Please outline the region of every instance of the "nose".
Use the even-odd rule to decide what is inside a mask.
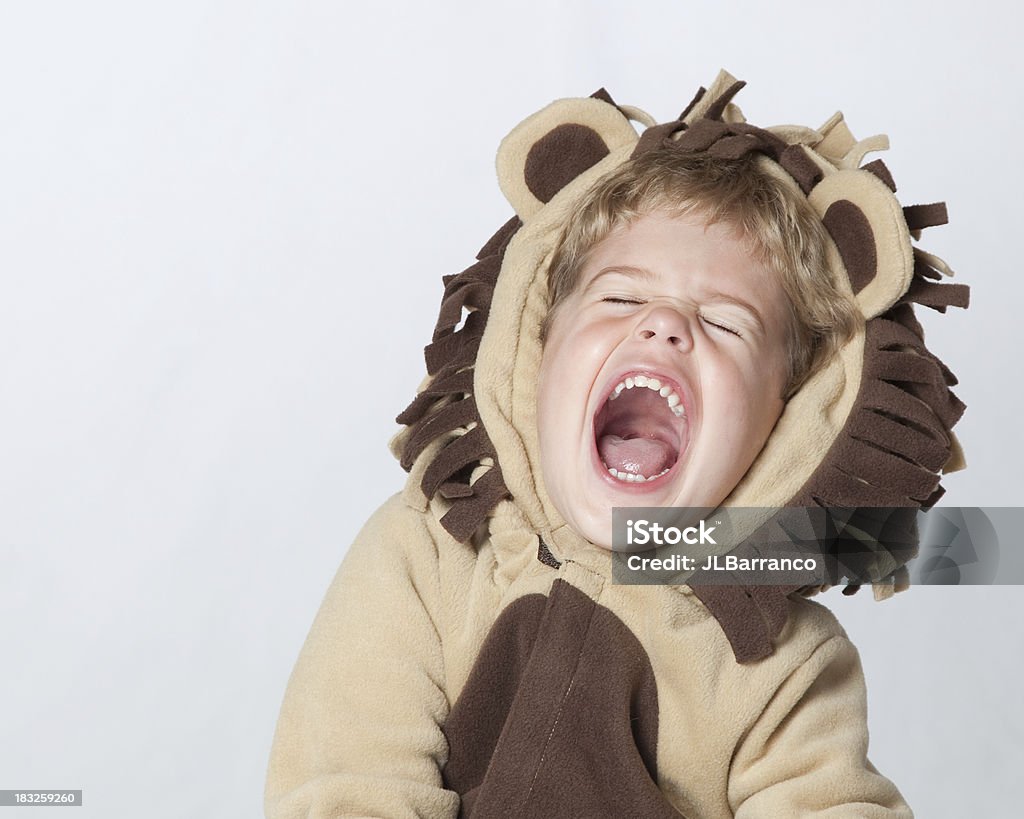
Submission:
[[[693,341],[690,323],[692,319],[682,311],[673,307],[662,304],[653,306],[644,313],[637,325],[636,331],[638,336],[645,341],[664,341],[683,352],[687,351],[692,348]]]

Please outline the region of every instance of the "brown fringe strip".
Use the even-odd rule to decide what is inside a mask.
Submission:
[[[721,623],[738,662],[749,663],[765,658],[773,652],[772,643],[782,629],[788,616],[789,607],[788,594],[797,591],[797,586],[747,587],[731,586],[697,585],[692,590],[714,617]]]
[[[403,451],[401,461],[403,468],[410,469],[418,456],[433,440],[454,430],[462,428],[475,421],[479,422],[479,415],[475,401],[471,396],[444,406],[436,410],[424,419],[422,424],[418,424],[409,439]]]
[[[641,135],[631,155],[633,159],[643,153],[671,140],[677,132],[687,129],[686,124],[680,121],[672,121],[656,125],[646,128]]]
[[[889,169],[881,159],[876,159],[862,166],[862,170],[868,171],[878,178],[894,193],[898,190]]]
[[[430,498],[434,497],[441,485],[467,466],[478,462],[481,458],[494,455],[494,451],[483,427],[479,426],[455,438],[444,446],[426,469],[422,478],[421,487],[426,497]]]
[[[914,258],[914,276],[918,278],[933,280],[938,281],[943,278],[943,274],[934,268],[924,259],[919,255],[915,253]]]
[[[908,206],[903,207],[903,213],[909,230],[916,231],[929,227],[943,225],[948,223],[948,214],[945,202]]]
[[[438,398],[451,396],[456,399],[460,399],[472,392],[473,382],[473,370],[461,370],[446,375],[440,374],[426,387],[420,392],[414,400],[396,419],[397,423],[404,425],[413,425],[422,418],[435,404]]]
[[[693,109],[697,105],[707,92],[705,87],[701,86],[691,100],[677,118],[680,121],[684,120]]]
[[[437,375],[442,368],[451,366],[470,367],[474,365],[477,351],[482,337],[487,317],[486,312],[478,311],[469,314],[462,329],[456,332],[444,335],[426,347],[424,353],[429,375]]]
[[[500,468],[496,465],[471,486],[472,495],[456,500],[440,522],[456,541],[463,542],[468,541],[494,507],[509,494],[503,480]]]
[[[811,160],[802,145],[790,145],[783,152],[779,159],[779,163],[795,180],[805,195],[809,194],[812,189],[821,181],[823,174],[822,170]]]
[[[518,216],[514,216],[500,228],[477,253],[476,257],[478,260],[491,255],[502,257],[509,241],[522,225],[522,223]]]
[[[947,307],[967,308],[969,304],[969,287],[961,284],[937,284],[915,276],[906,294],[903,299],[915,302],[940,312],[945,312]]]
[[[704,114],[704,118],[710,120],[720,120],[728,104],[739,91],[746,85],[745,81],[736,81],[715,100]]]
[[[453,330],[462,321],[464,309],[486,313],[486,308],[490,303],[497,271],[491,269],[494,263],[489,259],[485,259],[452,279],[446,286],[433,337],[435,341]]]
[[[697,120],[688,128],[680,123],[667,123],[666,125],[682,126],[685,130],[675,141],[676,148],[687,153],[697,153],[706,151],[721,138],[731,133],[728,124],[703,118]],[[655,130],[663,126],[654,126]]]

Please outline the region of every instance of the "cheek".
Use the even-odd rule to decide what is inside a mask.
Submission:
[[[767,438],[786,405],[781,396],[783,385],[773,373],[761,373],[759,379],[745,392],[749,409],[749,422],[751,431],[761,444]]]
[[[775,367],[765,360],[754,357],[742,359],[720,359],[718,366],[712,368],[704,388],[712,393],[719,410],[738,420],[742,415],[744,424],[754,437],[771,429],[784,407],[781,396],[784,385]]]
[[[565,439],[566,407],[567,396],[572,392],[568,382],[572,374],[568,364],[564,339],[549,336],[538,374],[537,397],[537,423],[542,452],[548,451]]]
[[[537,396],[537,423],[542,425],[542,431],[558,425],[560,420],[564,418],[568,405],[564,389],[558,389],[559,379],[541,379],[541,386]]]
[[[540,368],[542,383],[560,385],[564,388],[573,383],[578,390],[580,384],[586,384],[607,355],[613,336],[606,324],[595,321],[573,320],[568,315],[562,320],[556,321],[548,337]]]
[[[545,346],[538,374],[537,399],[537,424],[542,457],[546,469],[557,468],[556,463],[562,463],[579,452],[580,442],[587,434],[589,427],[588,406],[596,376],[607,354],[605,350],[607,336],[595,322],[584,322],[566,310],[551,326]]]
[[[560,331],[556,325],[549,334],[544,347],[538,374],[538,402],[547,403],[558,393],[557,384],[566,377],[567,366],[568,340],[565,333]]]

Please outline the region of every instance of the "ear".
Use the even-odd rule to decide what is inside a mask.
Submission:
[[[526,119],[503,140],[499,148],[496,165],[501,189],[521,220],[526,221],[549,202],[565,187],[618,149],[636,144],[638,136],[629,119],[605,93],[599,92],[594,97],[558,100]]]
[[[914,275],[914,257],[907,223],[902,208],[884,181],[870,171],[862,169],[843,169],[827,175],[809,192],[808,199],[831,236],[841,258],[857,303],[865,319],[871,319],[887,310],[908,290]]]

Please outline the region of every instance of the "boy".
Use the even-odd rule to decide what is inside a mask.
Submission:
[[[631,586],[610,583],[610,509],[614,505],[921,506],[936,500],[939,468],[957,466],[958,449],[950,430],[963,408],[946,387],[952,376],[925,349],[907,299],[941,307],[966,301],[963,291],[931,283],[943,263],[911,249],[908,231],[943,221],[935,206],[901,212],[883,164],[858,168],[865,151],[880,145],[855,142],[838,117],[817,132],[793,127],[768,131],[747,126],[729,100],[740,86],[724,72],[676,121],[659,125],[604,95],[556,103],[520,124],[498,151],[499,179],[518,215],[482,249],[476,265],[448,280],[434,341],[425,349],[429,379],[399,421],[407,426],[393,446],[411,475],[406,490],[374,514],[345,558],[296,665],[281,712],[267,780],[267,816],[608,816],[769,817],[828,811],[829,816],[910,816],[898,790],[868,763],[864,686],[856,651],[828,611],[779,587]],[[898,566],[868,567],[862,573],[893,588]],[[649,126],[638,140],[629,117]]]

